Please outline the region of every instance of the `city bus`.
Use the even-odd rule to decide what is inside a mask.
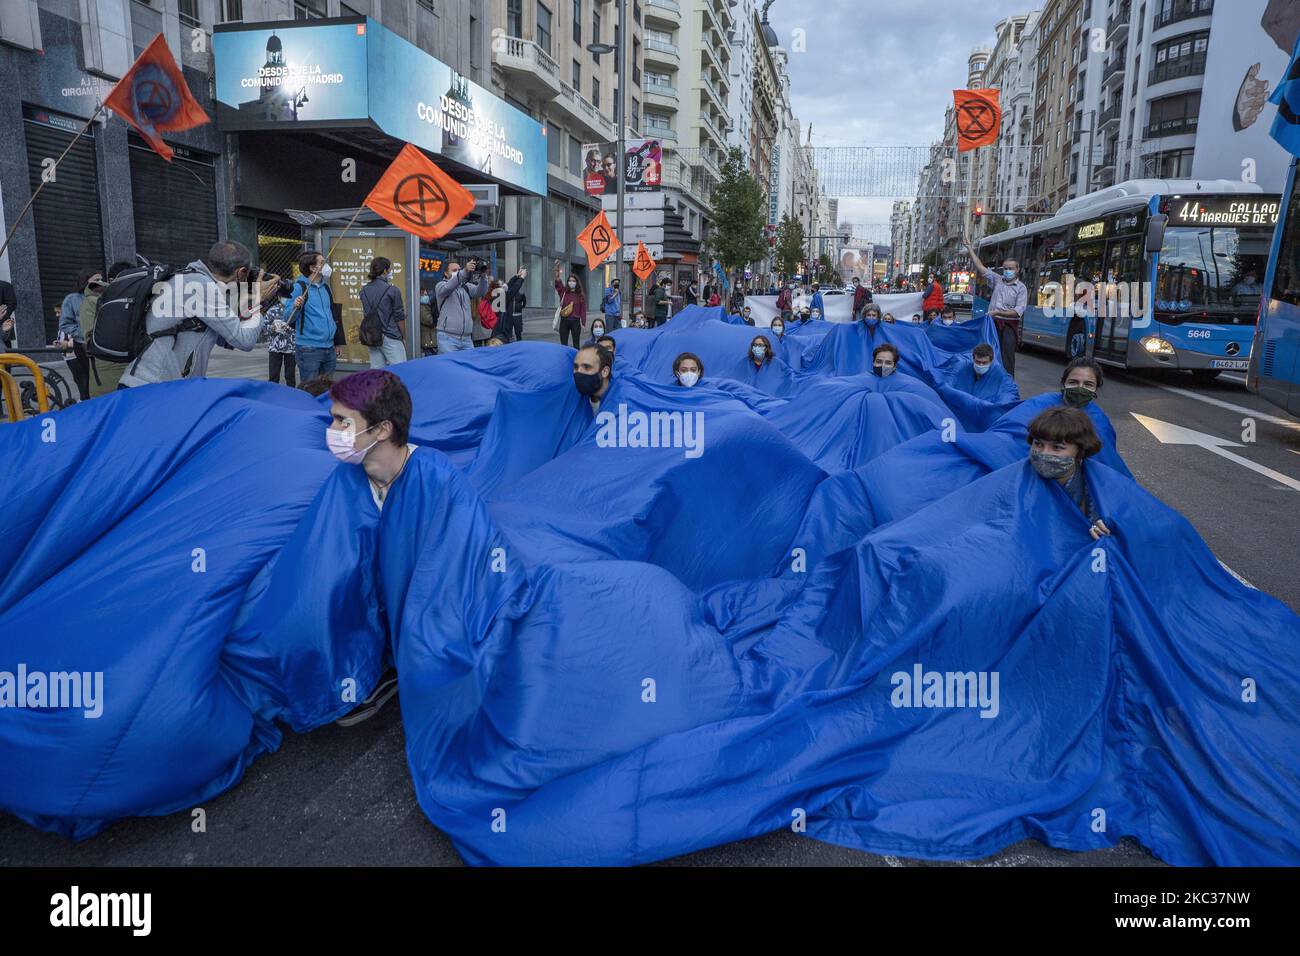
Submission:
[[[1196,380],[1209,381],[1225,371],[1247,372],[1252,336],[1257,321],[1269,247],[1281,207],[1281,196],[1265,194],[1257,184],[1226,180],[1147,180],[1130,180],[1068,202],[1053,216],[982,239],[976,249],[985,264],[997,269],[1006,258],[1018,260],[1029,293],[1026,311],[1017,331],[1017,342],[1060,352],[1071,358],[1087,355],[1106,365],[1131,369],[1167,368],[1189,371]],[[975,305],[977,315],[987,309],[989,289],[981,278]]]
[[[1293,157],[1283,197],[1284,213],[1275,234],[1264,279],[1265,293],[1251,351],[1247,388],[1289,412],[1300,414],[1300,193],[1296,189],[1297,165],[1300,161]]]

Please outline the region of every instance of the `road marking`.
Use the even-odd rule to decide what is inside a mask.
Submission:
[[[1300,430],[1300,422],[1271,415],[1243,406],[1234,404],[1189,390],[1163,384],[1156,383],[1159,388],[1181,396],[1191,398],[1218,407],[1248,415],[1257,419],[1295,429]]]
[[[1222,439],[1178,425],[1147,417],[1134,412],[1129,413],[1163,444],[1176,444],[1200,446],[1218,455],[1294,490],[1300,492],[1300,481],[1256,463],[1226,450],[1227,447],[1243,447],[1240,443]]]
[[[1227,571],[1231,575],[1239,582],[1249,588],[1255,590],[1259,590],[1254,585],[1230,567],[1216,556],[1216,559],[1223,569]]]

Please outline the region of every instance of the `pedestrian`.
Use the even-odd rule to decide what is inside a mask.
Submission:
[[[333,375],[341,349],[335,346],[337,327],[334,316],[332,294],[329,284],[332,268],[321,252],[305,251],[300,255],[298,264],[300,274],[293,284],[293,300],[289,310],[289,323],[293,326],[295,337],[295,358],[299,380],[305,380],[321,375]]]
[[[494,340],[499,344],[505,344],[496,334],[500,321],[500,315],[493,306],[499,299],[504,301],[504,283],[499,279],[494,278],[489,281],[487,292],[479,300],[476,310],[477,328],[474,338],[474,347],[482,347]],[[478,330],[482,330],[482,338],[478,334]]]
[[[663,325],[668,319],[671,306],[671,280],[664,276],[651,292],[651,302],[652,308],[651,327],[657,327]]]
[[[128,363],[115,362],[90,354],[87,347],[90,368],[90,389],[91,397],[98,397],[115,392]],[[97,319],[99,303],[103,293],[118,276],[134,268],[131,262],[119,261],[111,265],[106,275],[104,287],[93,294],[87,294],[82,303],[79,312],[79,319],[85,343],[91,343]]]
[[[745,294],[740,288],[734,288],[731,293],[729,299],[729,308],[730,314],[741,314],[745,307]]]
[[[14,286],[6,280],[0,280],[0,348],[8,350],[16,339],[17,298]]]
[[[435,291],[435,297],[438,313],[437,341],[439,354],[447,354],[473,348],[472,334],[474,325],[471,308],[471,297],[481,297],[486,290],[487,280],[478,273],[479,260],[471,257],[463,268],[454,260],[447,263],[447,278],[437,284]]]
[[[939,282],[936,274],[930,273],[928,284],[922,303],[922,312],[937,312],[942,309],[944,301],[944,291]]]
[[[507,284],[505,298],[505,310],[502,322],[501,336],[504,342],[519,342],[523,340],[523,320],[527,299],[523,287],[527,274],[527,268],[520,268]]]
[[[776,308],[778,312],[782,312],[793,309],[793,284],[787,280],[777,295]]]
[[[698,303],[698,287],[695,280],[691,279],[683,282],[683,297],[686,305],[693,305]]]
[[[755,326],[755,321],[752,315],[751,307],[746,305],[741,309],[740,316],[744,323],[750,326]]]
[[[810,311],[816,313],[815,317],[820,317],[824,312],[824,300],[820,288],[820,282],[814,282],[812,285],[812,292],[810,304]]]
[[[977,271],[991,287],[987,314],[993,318],[998,329],[1002,356],[1002,364],[1009,374],[1014,376],[1016,351],[1019,337],[1019,329],[1028,300],[1027,289],[1019,276],[1018,260],[1009,258],[1004,261],[1001,275],[996,274],[982,262],[968,238],[963,238],[964,245]]]
[[[87,294],[92,293],[97,297],[104,284],[101,270],[97,268],[83,268],[78,275],[75,288],[64,297],[59,310],[59,322],[56,343],[62,347],[81,401],[87,401],[90,397],[90,364],[85,348],[85,340],[80,320],[80,309]]]
[[[285,319],[285,312],[287,296],[283,298],[278,297],[264,311],[261,331],[268,339],[268,382],[279,382],[282,372],[285,385],[293,389],[297,384],[294,329]]]
[[[378,318],[382,332],[382,343],[378,346],[369,346],[370,368],[378,369],[406,361],[405,337],[406,315],[400,291],[391,282],[392,261],[382,256],[372,259],[368,270],[369,282],[361,290],[359,296],[364,316]]]
[[[873,303],[873,297],[870,288],[861,282],[860,277],[854,276],[852,281],[853,289],[852,314],[854,318],[859,317],[867,305]]]
[[[553,284],[560,299],[558,304],[559,314],[559,323],[558,330],[561,345],[570,343],[576,348],[580,346],[582,333],[586,324],[586,299],[576,274],[571,272],[566,281],[561,282],[562,264],[557,258],[554,264]]]
[[[252,351],[260,337],[262,305],[280,290],[280,277],[265,274],[254,284],[250,284],[251,254],[241,242],[218,240],[203,259],[196,260],[174,276],[152,301],[146,320],[146,330],[153,339],[123,373],[118,389],[179,379],[204,377],[210,353],[220,339],[241,351]]]
[[[605,337],[607,324],[604,316],[599,316],[592,321],[591,332],[591,337],[582,344],[586,345],[595,343],[600,338]],[[611,329],[618,326],[611,325]]]
[[[430,288],[424,287],[421,292],[419,309],[421,332],[421,345],[422,355],[427,356],[437,355],[437,315],[435,298]]]
[[[605,291],[602,306],[602,312],[605,318],[605,326],[611,330],[621,327],[620,323],[622,312],[620,282],[619,278],[614,278]]]

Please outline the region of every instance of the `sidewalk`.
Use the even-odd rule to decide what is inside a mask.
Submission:
[[[266,345],[260,344],[249,353],[217,347],[213,351],[209,359],[207,375],[213,378],[245,378],[267,380],[269,371]],[[551,331],[553,312],[539,313],[533,316],[525,314],[524,325],[524,340],[529,341],[546,341],[558,343],[558,333]],[[588,335],[592,318],[600,314],[592,311],[588,316]]]

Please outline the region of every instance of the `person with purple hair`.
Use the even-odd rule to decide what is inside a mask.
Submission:
[[[332,420],[326,432],[326,442],[331,451],[342,463],[359,465],[365,470],[374,506],[382,512],[385,502],[418,446],[408,442],[412,408],[411,396],[399,377],[384,369],[371,369],[355,373],[334,384],[330,390]],[[376,714],[397,692],[397,673],[390,668],[379,680],[374,690],[351,712],[335,722],[341,726],[352,726]]]

